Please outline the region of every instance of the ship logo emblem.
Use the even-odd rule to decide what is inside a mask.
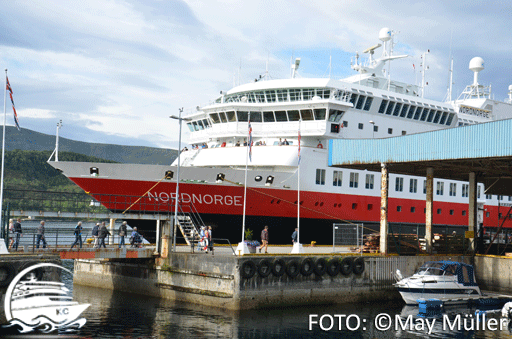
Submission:
[[[37,330],[44,333],[49,333],[57,330],[60,332],[70,332],[80,329],[86,322],[85,318],[79,318],[82,312],[90,306],[90,304],[81,304],[73,301],[71,296],[68,295],[69,290],[64,285],[64,283],[51,281],[41,281],[41,274],[37,274],[44,267],[55,267],[72,274],[71,271],[59,265],[48,263],[41,263],[26,268],[16,275],[10,284],[6,292],[4,305],[6,318],[9,323],[3,327],[8,327],[19,326],[19,332],[24,333],[31,332]]]

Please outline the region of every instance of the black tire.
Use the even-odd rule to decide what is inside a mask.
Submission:
[[[353,258],[349,257],[345,257],[341,262],[340,272],[344,275],[347,276],[351,274],[353,270],[353,266],[354,262]]]
[[[314,272],[315,266],[315,265],[312,259],[311,258],[307,258],[302,261],[300,271],[303,276],[309,276]]]
[[[328,262],[326,269],[326,271],[328,275],[333,277],[337,275],[340,271],[341,267],[341,264],[339,260],[340,259],[334,258]]]
[[[272,274],[276,277],[281,277],[286,271],[286,265],[283,259],[278,259],[274,261],[272,265]]]
[[[318,258],[314,266],[314,271],[317,276],[321,276],[325,274],[327,267],[327,262],[325,258]]]
[[[264,278],[268,276],[269,276],[272,271],[273,266],[271,262],[269,260],[265,259],[261,261],[260,260],[258,267],[258,272],[259,276]]]
[[[287,275],[291,278],[295,278],[300,272],[300,267],[297,261],[293,260],[286,265],[286,271]]]
[[[365,268],[365,265],[364,258],[360,257],[354,261],[353,269],[353,273],[357,275],[359,275],[363,273]]]
[[[42,267],[38,267],[40,268],[34,269],[21,278],[20,280],[28,280],[32,275],[39,281],[41,281],[44,273],[44,268]],[[20,272],[26,269],[39,263],[40,262],[30,262],[21,266],[21,269],[18,271]]]
[[[240,273],[242,278],[249,279],[253,277],[256,272],[256,266],[254,262],[250,260],[246,260],[242,265],[240,269]]]
[[[4,287],[8,285],[12,280],[16,274],[16,270],[14,266],[12,264],[8,263],[1,263],[0,266],[0,287]]]

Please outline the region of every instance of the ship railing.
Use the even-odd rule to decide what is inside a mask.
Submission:
[[[208,247],[208,250],[211,251],[211,249],[215,250],[217,244],[218,245],[222,245],[222,247],[229,247],[233,255],[236,255],[235,250],[232,244],[229,239],[225,238],[212,238],[213,242],[213,247]],[[190,251],[191,253],[200,252],[204,252],[204,247],[201,247],[201,243],[199,239],[195,239],[191,241],[190,246]],[[177,240],[183,240],[183,242],[185,242],[185,238],[181,237],[177,237]],[[217,247],[217,251],[218,249],[220,247]]]

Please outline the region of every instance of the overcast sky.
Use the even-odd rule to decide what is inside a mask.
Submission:
[[[491,86],[496,99],[503,100],[512,81],[512,68],[509,58],[512,53],[510,17],[512,2],[462,1],[427,1],[421,2],[373,0],[349,1],[334,0],[298,1],[233,1],[130,1],[93,0],[81,1],[33,0],[29,1],[4,1],[0,13],[1,46],[0,51],[0,67],[7,68],[21,127],[54,135],[57,122],[63,120],[61,136],[81,141],[177,148],[178,122],[168,118],[184,106],[185,112],[216,98],[221,90],[229,90],[240,75],[241,83],[252,81],[265,71],[267,60],[271,78],[289,78],[291,57],[301,57],[300,77],[325,77],[329,75],[329,55],[333,56],[331,76],[337,78],[351,75],[350,58],[378,42],[378,31],[385,26],[397,31],[395,51],[411,57],[393,62],[391,73],[392,78],[413,83],[421,78],[418,69],[421,54],[429,48],[426,97],[442,100],[447,92],[450,50],[454,58],[454,98],[473,80],[473,73],[467,69],[470,59],[480,55],[485,61],[485,69],[480,74],[479,83]],[[12,111],[8,102],[8,124],[13,124]]]

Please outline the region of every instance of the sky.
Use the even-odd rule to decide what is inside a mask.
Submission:
[[[260,1],[225,0],[221,1],[170,0],[154,1],[89,0],[85,1],[33,0],[29,1],[4,1],[0,13],[0,67],[7,70],[21,127],[54,135],[57,123],[62,120],[60,136],[79,141],[178,148],[179,121],[168,118],[183,109],[185,114],[217,98],[220,92],[230,90],[235,83],[250,83],[267,69],[273,80],[290,77],[290,59],[301,57],[299,76],[304,78],[323,77],[342,78],[355,74],[350,68],[351,57],[380,42],[377,37],[381,28],[387,27],[395,31],[395,53],[410,57],[392,62],[391,79],[413,83],[420,82],[420,55],[428,50],[425,97],[443,101],[448,88],[450,55],[454,58],[453,99],[473,80],[473,73],[467,68],[472,57],[479,56],[485,60],[485,68],[480,74],[479,83],[492,86],[494,99],[503,100],[508,96],[508,87],[512,82],[512,65],[507,58],[512,54],[510,17],[512,2],[456,1],[321,0],[311,1],[294,0]],[[13,125],[12,110],[7,102],[7,125]],[[187,140],[188,130],[183,126],[183,143]]]

